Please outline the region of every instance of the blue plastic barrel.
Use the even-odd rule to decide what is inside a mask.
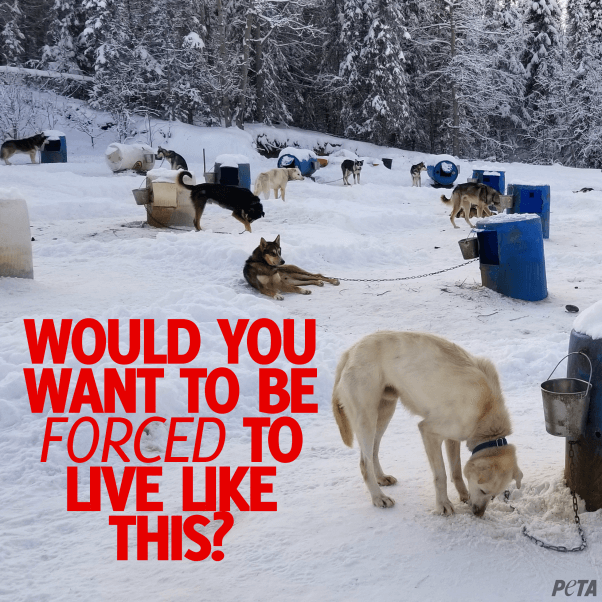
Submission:
[[[298,167],[303,176],[311,176],[319,167],[319,163],[317,159],[312,157],[305,159],[300,159],[292,154],[284,154],[278,159],[277,168]]]
[[[477,182],[487,185],[496,190],[501,194],[505,194],[505,172],[501,171],[483,170],[473,170],[472,178],[477,180]]]
[[[541,220],[537,215],[512,220],[492,218],[477,221],[477,235],[479,247],[480,266],[483,286],[510,297],[530,301],[537,301],[548,297]]]
[[[445,187],[451,187],[457,179],[459,172],[459,167],[451,161],[445,160],[440,162],[433,166],[427,166],[427,174],[437,185]]]
[[[220,184],[241,187],[251,190],[251,175],[250,164],[246,163],[240,163],[236,166],[228,166],[215,163],[214,170],[216,177],[215,182]]]
[[[543,238],[548,240],[549,236],[550,204],[550,187],[547,185],[526,185],[508,184],[508,195],[513,196],[513,206],[507,209],[507,213],[517,213],[521,214],[530,213],[540,215],[542,224]]]
[[[586,511],[593,512],[602,508],[602,481],[600,477],[602,465],[602,339],[593,339],[589,336],[572,330],[570,335],[569,346],[569,352],[584,352],[591,360],[593,369],[588,416],[585,431],[573,447],[574,455],[574,471],[572,475],[570,469],[569,447],[568,439],[566,446],[565,469],[565,477],[570,488],[576,492],[586,503]],[[587,359],[580,355],[570,355],[568,359],[567,378],[577,378],[585,381],[589,381],[590,367]]]
[[[49,140],[42,148],[40,155],[40,163],[67,163],[67,148],[65,136],[61,136],[56,139]]]

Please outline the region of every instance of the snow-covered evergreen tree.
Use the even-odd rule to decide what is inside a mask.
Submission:
[[[12,65],[19,64],[23,60],[24,48],[23,44],[25,37],[21,30],[23,21],[23,14],[19,5],[19,0],[15,0],[5,3],[0,10],[0,60],[3,64]]]

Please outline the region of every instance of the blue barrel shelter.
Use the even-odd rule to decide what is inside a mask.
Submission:
[[[510,297],[530,301],[538,301],[548,297],[541,220],[537,215],[508,217],[505,213],[500,215],[477,221],[477,236],[479,247],[480,267],[483,286]]]
[[[547,185],[526,185],[508,184],[508,195],[513,197],[513,206],[508,209],[508,213],[514,213],[523,214],[527,213],[536,214],[541,217],[543,237],[545,239],[549,239],[550,199],[550,187]]]
[[[451,161],[447,160],[443,160],[432,166],[427,166],[427,175],[435,182],[434,187],[446,187],[451,188],[459,175],[459,167]]]
[[[585,325],[589,318],[588,313],[602,310],[602,301],[587,309],[575,322],[569,341],[569,352],[584,352],[592,362],[591,388],[588,415],[585,429],[573,447],[574,455],[574,470],[571,476],[569,451],[570,447],[568,437],[566,443],[565,476],[568,486],[585,501],[587,511],[592,512],[602,508],[602,479],[599,478],[602,465],[602,338],[596,338],[579,331],[580,323]],[[567,378],[576,378],[588,382],[590,375],[590,365],[582,355],[569,355],[567,370]]]
[[[287,147],[279,153],[277,168],[298,167],[303,176],[310,176],[320,167],[317,156],[313,151],[306,149],[300,149],[291,147]]]
[[[251,175],[249,159],[245,155],[231,154],[221,154],[215,160],[214,168],[215,178],[215,183],[224,185],[235,186],[251,190]]]
[[[55,130],[47,130],[43,132],[48,138],[41,150],[40,157],[40,163],[67,163],[67,154],[66,135],[62,132]]]
[[[505,171],[479,170],[473,170],[472,178],[477,180],[478,183],[482,183],[498,191],[500,194],[504,195],[506,186],[505,183]]]

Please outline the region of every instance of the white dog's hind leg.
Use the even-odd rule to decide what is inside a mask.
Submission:
[[[436,509],[439,514],[454,514],[454,508],[447,494],[445,465],[444,465],[441,446],[444,438],[430,430],[428,425],[424,419],[418,426],[422,436],[427,455],[434,477],[434,482],[436,493]]]
[[[454,484],[458,492],[462,502],[467,502],[469,498],[469,493],[463,480],[460,455],[460,441],[448,439],[445,443],[447,454],[451,475],[451,480]]]
[[[375,438],[377,425],[374,419],[366,413],[362,413],[359,420],[360,424],[354,425],[354,430],[361,450],[360,465],[360,469],[371,496],[374,505],[383,508],[392,507],[395,503],[393,499],[383,494],[377,482],[374,463],[375,443]]]
[[[385,431],[396,409],[397,398],[396,394],[394,399],[383,397],[380,402],[378,413],[374,446],[373,458],[375,474],[378,484],[382,486],[394,485],[398,481],[393,475],[385,475],[381,467],[379,460],[379,452],[380,442]]]

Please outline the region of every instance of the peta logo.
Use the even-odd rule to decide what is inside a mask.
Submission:
[[[564,591],[564,596],[571,596],[575,593],[578,596],[588,596],[590,595],[597,596],[596,584],[596,580],[572,580],[567,583],[562,580],[556,580],[553,588],[552,596],[556,596],[557,592],[561,592]],[[574,592],[574,590],[578,583],[579,587],[578,590]],[[590,585],[585,589],[586,584]]]

